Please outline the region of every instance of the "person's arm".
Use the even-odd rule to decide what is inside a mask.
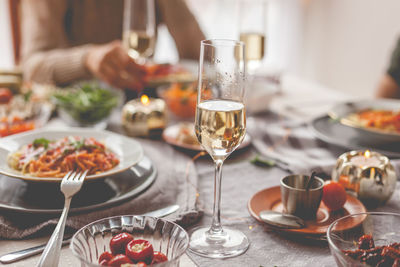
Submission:
[[[158,0],[157,4],[161,14],[162,20],[167,26],[170,33],[175,41],[180,58],[193,59],[198,60],[200,49],[200,41],[206,39],[196,19],[186,4],[184,0]]]
[[[386,74],[382,77],[376,93],[376,97],[389,98],[400,98],[400,37],[397,42],[396,46],[392,53],[390,64]]]
[[[22,38],[22,67],[25,79],[38,82],[49,83],[64,84],[76,80],[87,78],[91,76],[84,64],[86,54],[92,45],[87,45],[69,48],[65,30],[65,16],[68,8],[66,0],[22,0],[22,26],[21,30]]]
[[[379,98],[400,98],[400,87],[392,77],[391,75],[387,74],[381,78],[376,95]]]

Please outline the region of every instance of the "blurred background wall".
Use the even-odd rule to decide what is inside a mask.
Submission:
[[[400,0],[268,0],[267,36],[265,64],[322,84],[333,89],[344,91],[356,95],[372,95],[381,75],[386,69],[390,54],[397,38],[400,34],[400,23],[398,19],[400,7]],[[187,0],[190,6],[198,19],[208,38],[233,38],[238,39],[238,9],[237,0]],[[8,12],[8,0],[0,0],[0,68],[8,68],[13,66],[12,46]],[[155,58],[159,61],[168,62],[176,62],[178,58],[173,42],[165,27],[160,27],[159,32],[159,41],[157,45]]]
[[[11,30],[10,23],[9,13],[8,0],[0,0],[0,69],[8,68],[12,68],[14,65]]]

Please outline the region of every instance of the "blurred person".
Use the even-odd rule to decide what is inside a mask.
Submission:
[[[139,91],[143,88],[145,69],[131,58],[122,46],[121,42],[123,26],[123,18],[124,0],[22,0],[22,26],[21,30],[22,44],[22,67],[25,79],[42,83],[54,83],[60,85],[83,79],[98,78],[113,86]],[[196,20],[184,0],[155,0],[157,25],[164,22],[175,41],[180,58],[199,59],[200,41],[205,38]]]
[[[396,46],[392,53],[390,63],[386,74],[382,77],[377,90],[376,96],[382,98],[400,98],[400,37],[396,44]]]

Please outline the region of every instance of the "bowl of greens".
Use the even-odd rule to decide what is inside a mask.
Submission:
[[[122,94],[115,90],[104,87],[96,83],[82,83],[71,88],[67,88],[57,91],[52,98],[56,105],[60,117],[71,126],[86,127],[92,127],[102,129],[106,128],[108,119],[112,113],[113,109],[122,103]]]

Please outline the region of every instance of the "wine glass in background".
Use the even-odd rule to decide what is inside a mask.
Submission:
[[[249,242],[246,236],[240,231],[228,228],[222,228],[220,218],[221,184],[223,162],[241,143],[245,135],[246,127],[245,107],[243,101],[245,86],[245,57],[244,44],[238,41],[228,40],[203,40],[201,44],[199,70],[197,105],[195,124],[196,135],[201,145],[209,154],[215,163],[214,202],[212,222],[211,227],[203,227],[195,229],[191,234],[189,250],[202,256],[214,258],[224,258],[239,255],[248,249]]]
[[[123,45],[127,50],[129,55],[139,63],[144,64],[148,58],[152,56],[154,52],[156,34],[155,5],[154,0],[125,0],[124,5],[123,34]]]
[[[267,4],[266,0],[239,0],[239,29],[240,41],[244,42],[245,46],[247,70],[249,74],[254,74],[255,72],[262,64],[263,59],[265,55],[266,37],[266,24]]]

